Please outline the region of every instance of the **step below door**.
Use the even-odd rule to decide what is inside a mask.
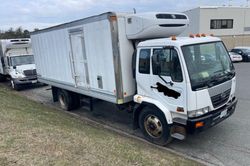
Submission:
[[[72,60],[71,60],[73,71],[72,73],[74,78],[76,87],[85,88],[89,88],[89,76],[87,58],[85,48],[84,35],[82,30],[79,31],[70,33],[71,51],[71,56]]]

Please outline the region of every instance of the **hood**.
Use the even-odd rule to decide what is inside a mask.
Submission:
[[[16,66],[16,70],[23,71],[28,70],[32,70],[36,69],[36,68],[35,64],[28,64],[24,65]]]

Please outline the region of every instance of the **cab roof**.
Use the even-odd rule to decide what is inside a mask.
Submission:
[[[193,37],[195,38],[187,37],[177,37],[176,40],[172,40],[172,38],[165,38],[155,39],[144,41],[139,43],[138,47],[144,47],[161,46],[173,46],[180,47],[186,45],[190,45],[194,44],[205,43],[221,41],[221,39],[216,37],[208,36],[206,37]]]

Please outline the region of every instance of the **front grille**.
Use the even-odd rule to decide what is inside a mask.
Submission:
[[[24,70],[24,75],[27,76],[36,76],[37,74],[36,69],[32,69],[34,70]]]
[[[225,91],[224,92],[219,94],[212,97],[211,98],[212,103],[214,108],[216,108],[224,104],[228,101],[230,95],[231,89]]]

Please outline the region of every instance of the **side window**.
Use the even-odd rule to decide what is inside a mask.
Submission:
[[[170,49],[154,49],[153,51],[153,55],[157,55],[157,56],[153,56],[153,57],[157,57],[158,56],[159,58],[160,71],[158,71],[156,63],[157,63],[156,59],[153,58],[152,65],[153,69],[153,73],[154,75],[158,75],[158,74],[162,76],[170,76],[170,70],[171,66],[170,68],[171,63],[170,54],[171,56],[170,51]],[[159,72],[161,73],[158,73]]]
[[[181,66],[179,59],[178,54],[176,50],[172,49],[171,53],[171,57],[172,67],[173,67],[171,73],[172,71],[171,77],[173,81],[177,82],[181,82],[183,81],[183,77],[182,73]]]
[[[183,80],[182,72],[180,62],[179,60],[177,51],[174,49],[154,49],[153,52],[152,61],[153,73],[154,75],[169,76],[171,77],[173,81],[178,82],[182,82]],[[156,59],[158,56],[158,60]]]
[[[9,57],[7,57],[7,60],[8,66],[11,66],[11,61]]]
[[[139,73],[146,74],[150,74],[150,56],[151,50],[149,49],[142,49],[140,50],[139,59]]]
[[[242,51],[238,49],[237,48],[236,53],[237,53],[241,55],[243,54],[243,51]]]
[[[132,56],[132,66],[133,78],[135,78],[136,74],[136,59],[137,51],[135,50]]]

